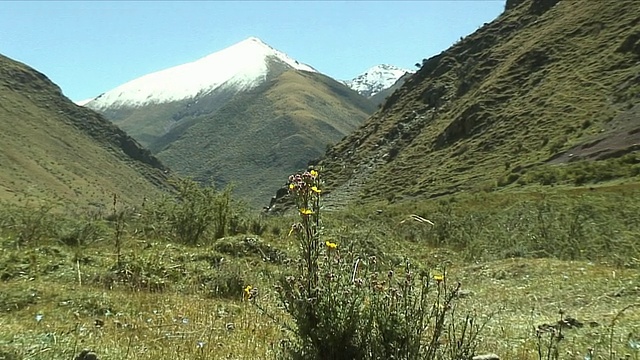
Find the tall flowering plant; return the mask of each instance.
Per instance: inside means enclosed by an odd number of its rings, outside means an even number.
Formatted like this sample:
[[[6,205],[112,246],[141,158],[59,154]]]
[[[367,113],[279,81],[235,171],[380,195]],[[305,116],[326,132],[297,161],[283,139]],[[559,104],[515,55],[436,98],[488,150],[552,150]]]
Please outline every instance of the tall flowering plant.
[[[299,265],[300,274],[305,280],[305,293],[311,298],[317,298],[318,282],[318,261],[320,254],[319,232],[320,226],[320,193],[321,195],[319,174],[315,169],[301,174],[290,175],[289,180],[289,193],[295,199],[295,203],[300,216],[300,221],[293,225],[289,234],[295,233],[297,238],[302,261]]]
[[[350,275],[351,259],[347,260],[341,256],[339,246],[336,242],[321,241],[321,208],[320,204],[322,182],[316,169],[289,176],[289,192],[295,201],[298,219],[293,225],[288,235],[296,237],[300,255],[295,273],[285,277],[277,288],[283,308],[291,315],[295,323],[294,330],[296,343],[286,351],[287,358],[304,359],[355,359],[362,358],[361,334],[360,307],[364,294],[354,291],[355,284]]]
[[[374,256],[360,254],[348,245],[322,240],[321,205],[322,182],[316,169],[289,176],[289,192],[296,204],[297,218],[288,235],[295,236],[299,249],[295,272],[283,278],[276,287],[282,307],[295,323],[287,328],[293,332],[293,340],[281,355],[289,359],[329,359],[333,360],[380,359],[469,359],[475,347],[478,329],[471,318],[464,318],[462,327],[455,328],[453,318],[454,302],[460,285],[447,286],[445,273],[434,274],[427,271],[415,271],[409,260],[396,274],[392,268],[382,266],[382,262]],[[448,333],[446,340],[441,336]]]

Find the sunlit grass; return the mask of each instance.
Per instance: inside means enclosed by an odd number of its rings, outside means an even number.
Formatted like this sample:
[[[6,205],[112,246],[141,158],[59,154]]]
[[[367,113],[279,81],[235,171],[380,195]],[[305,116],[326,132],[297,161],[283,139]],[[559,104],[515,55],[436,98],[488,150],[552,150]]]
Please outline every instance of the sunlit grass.
[[[460,195],[435,201],[417,201],[391,206],[381,203],[324,212],[322,239],[339,248],[351,243],[354,250],[376,256],[384,266],[401,267],[406,259],[418,269],[445,270],[448,284],[461,283],[462,294],[458,301],[457,314],[472,313],[485,324],[478,352],[495,352],[505,359],[539,359],[537,346],[545,341],[536,337],[536,329],[543,324],[554,325],[563,317],[577,319],[583,327],[562,329],[564,339],[558,343],[559,359],[582,359],[589,349],[608,360],[610,348],[620,355],[638,356],[632,347],[639,336],[640,256],[633,240],[639,235],[636,218],[640,207],[636,186],[616,186],[578,192],[527,192]],[[2,222],[0,268],[0,351],[28,359],[69,359],[84,348],[92,349],[102,358],[181,359],[272,359],[292,333],[285,329],[293,322],[279,306],[274,286],[283,274],[291,273],[297,247],[294,237],[288,235],[296,216],[262,218],[256,229],[263,235],[238,234],[215,241],[207,238],[195,246],[185,246],[174,239],[146,237],[138,231],[146,217],[128,219],[127,230],[123,243],[122,260],[137,277],[118,277],[111,224],[106,222],[106,232],[92,242],[79,247],[45,236],[36,243],[27,242],[16,248],[16,229]],[[567,243],[562,242],[572,222],[548,222],[572,213],[587,222],[593,209],[597,215],[596,227],[587,226],[575,259],[563,259]],[[514,236],[523,252],[512,252],[487,244],[505,244],[508,236]],[[523,209],[523,227],[503,228],[512,219],[514,209]],[[548,243],[542,244],[523,230],[538,232],[546,227],[549,232]],[[608,252],[598,253],[603,235],[614,234]],[[243,289],[249,285],[258,291],[254,300],[243,299]],[[69,220],[43,223],[56,235],[55,226],[69,224]],[[527,253],[527,247],[536,245],[545,252]],[[448,232],[442,233],[442,221],[448,221]],[[550,212],[539,218],[538,209]],[[10,209],[16,216],[22,213],[16,208]]]

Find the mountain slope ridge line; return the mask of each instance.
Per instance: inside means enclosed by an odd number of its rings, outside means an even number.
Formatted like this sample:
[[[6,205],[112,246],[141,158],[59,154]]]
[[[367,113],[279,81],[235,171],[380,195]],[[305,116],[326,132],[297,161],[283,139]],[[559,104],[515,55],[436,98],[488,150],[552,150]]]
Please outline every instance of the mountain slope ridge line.
[[[605,3],[580,0],[522,0],[511,2],[504,13],[440,54],[423,61],[422,67],[391,95],[379,111],[366,120],[363,126],[331,148],[315,163],[324,169],[327,192],[327,206],[342,203],[341,198],[363,201],[382,199],[393,201],[417,197],[433,197],[464,191],[484,191],[538,183],[541,171],[553,172],[562,171],[547,167],[549,160],[616,130],[613,119],[630,112],[639,101],[640,68],[638,39],[640,10],[632,1]],[[610,154],[637,154],[632,145],[624,153],[611,149]],[[634,124],[640,124],[637,116],[626,116]]]

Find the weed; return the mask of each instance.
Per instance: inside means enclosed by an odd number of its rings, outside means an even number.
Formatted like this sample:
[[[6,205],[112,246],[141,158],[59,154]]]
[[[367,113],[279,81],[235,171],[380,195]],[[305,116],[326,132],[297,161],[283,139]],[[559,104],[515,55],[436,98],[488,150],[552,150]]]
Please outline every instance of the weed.
[[[320,205],[321,181],[316,170],[289,177],[289,188],[297,206],[300,221],[292,225],[290,233],[296,236],[299,256],[295,261],[295,274],[285,275],[276,288],[280,304],[291,317],[295,324],[286,326],[294,337],[281,355],[285,358],[304,359],[460,359],[473,357],[477,344],[477,335],[481,329],[470,315],[459,319],[455,316],[456,300],[460,284],[448,286],[445,273],[432,274],[427,270],[415,268],[407,258],[400,269],[386,266],[374,255],[367,255],[355,250],[353,244],[321,241],[322,229],[320,218]],[[446,332],[449,342],[443,340]]]

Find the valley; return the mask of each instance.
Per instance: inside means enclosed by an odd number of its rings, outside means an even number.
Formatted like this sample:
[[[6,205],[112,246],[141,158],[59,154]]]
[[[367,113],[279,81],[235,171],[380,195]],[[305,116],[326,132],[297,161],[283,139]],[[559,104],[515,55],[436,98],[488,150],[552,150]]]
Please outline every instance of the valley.
[[[0,54],[0,360],[47,359],[305,359],[332,360],[417,359],[465,360],[638,359],[640,348],[640,9],[633,0],[611,2],[584,0],[506,0],[504,12],[411,71],[387,64],[374,66],[350,80],[337,80],[253,37],[194,61],[137,78],[79,105],[73,103],[44,73]]]

